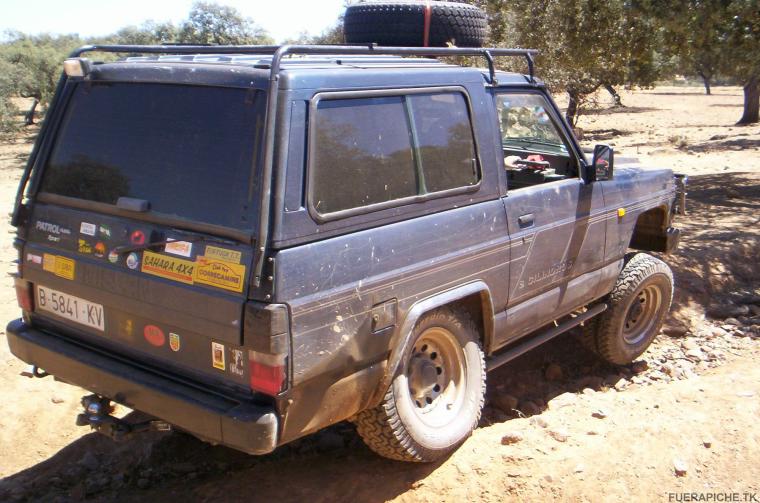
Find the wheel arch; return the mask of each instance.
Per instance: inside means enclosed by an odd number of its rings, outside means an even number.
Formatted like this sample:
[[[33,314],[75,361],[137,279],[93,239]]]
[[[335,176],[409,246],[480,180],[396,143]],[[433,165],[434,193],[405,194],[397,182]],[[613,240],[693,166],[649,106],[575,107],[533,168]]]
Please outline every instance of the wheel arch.
[[[667,205],[663,204],[647,210],[638,215],[630,240],[629,248],[643,251],[668,252],[668,231],[670,227],[670,212]]]
[[[401,363],[401,359],[410,343],[413,330],[420,318],[427,313],[442,307],[453,306],[470,314],[480,331],[481,344],[485,350],[492,341],[494,326],[494,315],[492,299],[490,289],[486,283],[479,280],[448,290],[420,300],[413,304],[408,310],[391,341],[388,362],[384,375],[370,402],[371,406],[377,405],[396,374]]]

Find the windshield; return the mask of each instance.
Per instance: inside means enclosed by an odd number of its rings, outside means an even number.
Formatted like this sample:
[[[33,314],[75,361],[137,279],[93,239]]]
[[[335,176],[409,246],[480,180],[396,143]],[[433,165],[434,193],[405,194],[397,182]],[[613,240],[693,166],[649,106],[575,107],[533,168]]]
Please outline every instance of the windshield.
[[[77,86],[70,101],[43,176],[41,191],[114,205],[121,196],[147,200],[152,211],[191,220],[245,230],[253,229],[252,203],[259,190],[250,181],[263,127],[263,101],[259,92],[246,89],[155,84],[107,83],[84,83]]]

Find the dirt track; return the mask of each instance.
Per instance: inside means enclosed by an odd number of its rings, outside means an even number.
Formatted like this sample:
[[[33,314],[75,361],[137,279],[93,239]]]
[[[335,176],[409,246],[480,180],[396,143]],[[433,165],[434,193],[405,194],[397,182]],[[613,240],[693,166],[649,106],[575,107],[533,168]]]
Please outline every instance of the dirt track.
[[[755,363],[760,354],[760,254],[760,126],[733,127],[740,113],[741,89],[716,87],[714,96],[704,96],[696,88],[659,88],[622,96],[627,108],[603,110],[580,118],[586,143],[613,142],[620,153],[690,174],[689,215],[681,220],[684,236],[680,253],[667,259],[674,268],[677,284],[675,304],[666,332],[643,358],[627,368],[603,365],[578,346],[570,333],[489,375],[489,401],[479,428],[460,450],[445,461],[432,465],[408,465],[377,458],[360,443],[350,424],[341,424],[261,457],[249,457],[221,447],[212,447],[179,433],[145,435],[121,445],[72,425],[83,391],[48,379],[30,379],[18,376],[24,365],[8,353],[4,335],[0,336],[0,401],[0,500],[103,500],[344,501],[502,501],[506,500],[669,501],[668,493],[696,492],[751,493],[760,501],[760,369]],[[32,133],[14,143],[0,145],[0,196],[8,212]],[[0,319],[9,320],[18,314],[11,282],[7,277],[0,286]],[[10,272],[14,255],[9,236],[0,242],[0,262]],[[685,463],[685,475],[676,476],[675,467]]]

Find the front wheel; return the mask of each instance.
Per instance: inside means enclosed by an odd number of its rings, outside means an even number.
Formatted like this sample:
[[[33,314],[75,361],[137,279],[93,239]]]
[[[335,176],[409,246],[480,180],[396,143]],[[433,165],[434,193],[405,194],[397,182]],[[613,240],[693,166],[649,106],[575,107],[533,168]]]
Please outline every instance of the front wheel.
[[[401,461],[430,462],[449,454],[467,438],[478,424],[484,401],[485,387],[485,360],[479,344],[478,330],[467,315],[447,308],[443,308],[424,315],[417,324],[412,336],[412,342],[403,356],[401,366],[379,406],[359,413],[355,420],[358,433],[369,447],[382,456]]]
[[[637,253],[626,262],[616,283],[607,300],[609,308],[584,327],[583,339],[585,344],[610,363],[622,365],[632,362],[646,350],[658,333],[670,308],[673,294],[673,278],[671,269],[663,261],[644,253]]]

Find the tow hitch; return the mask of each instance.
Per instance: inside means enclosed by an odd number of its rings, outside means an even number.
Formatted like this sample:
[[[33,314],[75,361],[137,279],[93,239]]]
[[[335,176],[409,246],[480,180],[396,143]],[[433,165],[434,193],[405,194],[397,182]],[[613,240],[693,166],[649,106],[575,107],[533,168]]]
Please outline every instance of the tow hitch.
[[[89,395],[82,398],[81,403],[85,411],[77,416],[76,422],[77,426],[89,426],[98,432],[118,441],[124,440],[133,434],[149,431],[171,431],[171,424],[158,420],[151,420],[138,423],[130,423],[111,415],[114,409],[110,399],[96,395]]]

